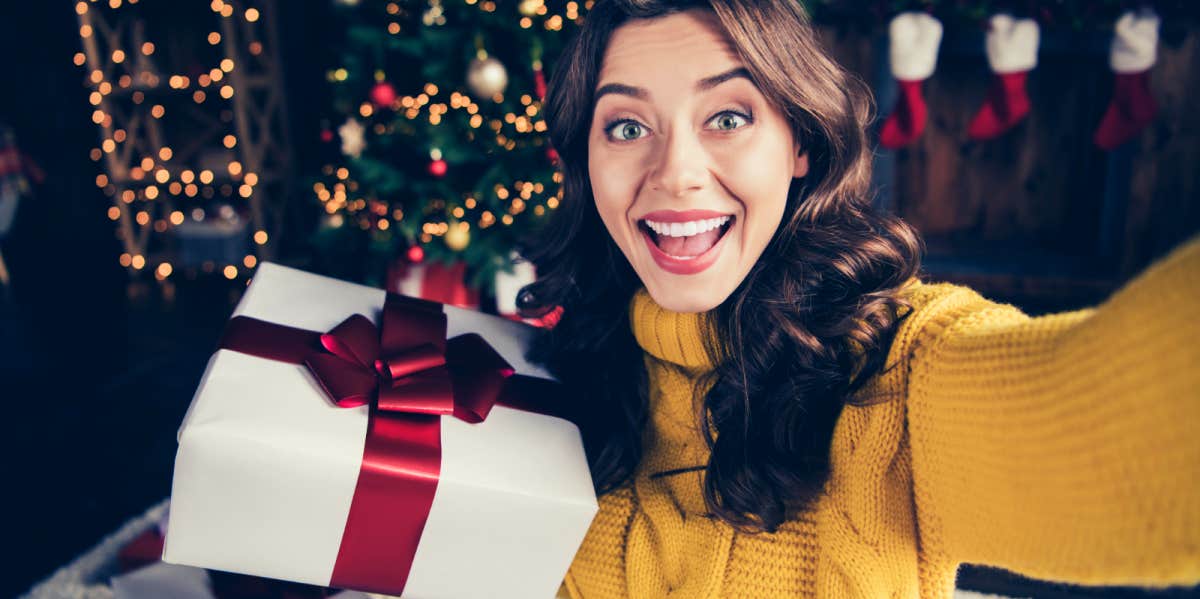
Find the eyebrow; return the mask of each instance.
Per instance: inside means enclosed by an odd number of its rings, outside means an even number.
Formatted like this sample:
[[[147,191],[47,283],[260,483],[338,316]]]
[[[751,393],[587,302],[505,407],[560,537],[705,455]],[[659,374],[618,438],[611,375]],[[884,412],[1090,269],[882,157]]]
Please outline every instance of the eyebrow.
[[[746,67],[736,67],[728,71],[699,80],[694,87],[697,92],[707,91],[729,80],[737,78],[743,78],[753,83],[753,79]],[[610,83],[597,88],[593,98],[593,104],[606,94],[618,94],[630,96],[642,100],[649,99],[649,93],[646,89],[619,83]]]

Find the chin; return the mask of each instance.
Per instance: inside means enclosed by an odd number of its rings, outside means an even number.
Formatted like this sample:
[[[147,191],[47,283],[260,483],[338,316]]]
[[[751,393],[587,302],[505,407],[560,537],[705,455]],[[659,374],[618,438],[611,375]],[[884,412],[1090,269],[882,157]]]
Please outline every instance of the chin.
[[[679,313],[697,313],[710,311],[725,301],[735,291],[736,285],[726,281],[714,281],[714,277],[702,277],[694,276],[668,276],[668,280],[660,280],[664,277],[655,277],[655,281],[643,276],[642,281],[647,291],[656,304],[666,310]]]

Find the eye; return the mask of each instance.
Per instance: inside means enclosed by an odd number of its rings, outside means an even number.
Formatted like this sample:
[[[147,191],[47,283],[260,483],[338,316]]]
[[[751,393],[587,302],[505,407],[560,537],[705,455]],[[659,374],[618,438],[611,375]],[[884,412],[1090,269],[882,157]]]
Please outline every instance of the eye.
[[[631,141],[643,137],[647,130],[645,126],[635,121],[628,119],[617,120],[606,125],[605,130],[608,137],[617,141]]]
[[[746,126],[752,122],[752,117],[733,111],[723,111],[712,118],[709,122],[715,125],[715,129],[726,131],[731,131]]]

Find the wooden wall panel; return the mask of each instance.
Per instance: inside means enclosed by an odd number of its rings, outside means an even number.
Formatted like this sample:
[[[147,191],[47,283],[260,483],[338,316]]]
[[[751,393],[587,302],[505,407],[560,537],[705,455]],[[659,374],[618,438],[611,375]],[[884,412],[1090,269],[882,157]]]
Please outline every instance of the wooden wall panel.
[[[1123,273],[1131,274],[1200,230],[1200,32],[1193,29],[1178,44],[1160,45],[1159,61],[1152,73],[1151,86],[1160,110],[1155,123],[1135,143],[1130,192],[1119,263]]]

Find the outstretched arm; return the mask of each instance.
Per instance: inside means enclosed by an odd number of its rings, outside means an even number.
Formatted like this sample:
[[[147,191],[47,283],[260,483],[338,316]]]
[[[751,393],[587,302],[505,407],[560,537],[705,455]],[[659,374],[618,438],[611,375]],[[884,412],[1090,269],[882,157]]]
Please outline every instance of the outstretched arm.
[[[911,355],[908,394],[908,425],[912,447],[914,488],[921,545],[943,559],[999,566],[1040,578],[1090,584],[1170,585],[1200,583],[1200,241],[1199,237],[1175,250],[1096,308],[1032,318],[1013,307],[991,302],[966,288],[938,299]]]

